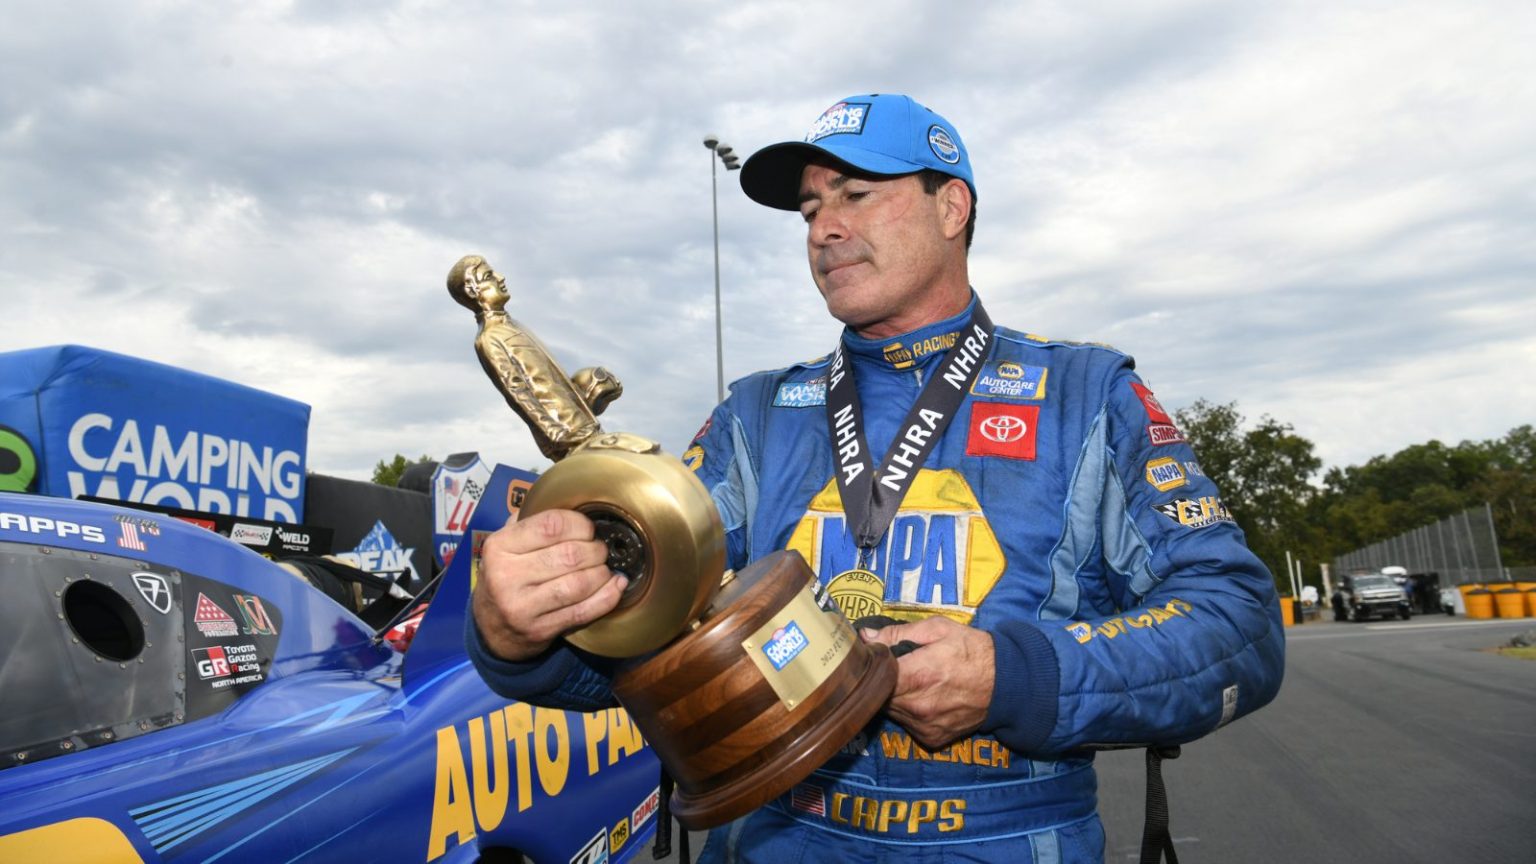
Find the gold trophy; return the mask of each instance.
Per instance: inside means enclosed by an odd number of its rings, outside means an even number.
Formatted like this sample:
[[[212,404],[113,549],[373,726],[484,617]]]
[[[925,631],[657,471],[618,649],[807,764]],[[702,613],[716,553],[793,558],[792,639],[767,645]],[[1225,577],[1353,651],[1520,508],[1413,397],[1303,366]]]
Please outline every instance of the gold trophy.
[[[482,366],[554,465],[527,491],[520,516],[552,509],[573,509],[589,517],[609,549],[608,566],[630,578],[619,604],[610,614],[564,637],[573,645],[598,655],[627,659],[613,680],[614,691],[676,782],[672,807],[683,826],[696,830],[728,822],[783,794],[828,759],[877,713],[895,687],[896,663],[886,646],[863,643],[838,609],[823,609],[814,596],[815,576],[797,552],[778,551],[735,574],[725,571],[724,529],[709,493],[683,463],[644,437],[602,431],[596,417],[623,389],[617,378],[599,366],[568,377],[533,334],[506,314],[506,282],[479,256],[465,256],[449,271],[448,290],[455,300],[473,311],[481,328],[474,344]]]

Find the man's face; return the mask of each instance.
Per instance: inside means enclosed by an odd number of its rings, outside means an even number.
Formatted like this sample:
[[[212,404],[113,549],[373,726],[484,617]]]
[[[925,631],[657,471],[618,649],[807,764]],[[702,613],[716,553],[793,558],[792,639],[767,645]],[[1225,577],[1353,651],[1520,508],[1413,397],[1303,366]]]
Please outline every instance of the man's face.
[[[807,224],[808,257],[813,277],[833,316],[866,337],[881,338],[929,323],[916,315],[943,274],[949,247],[944,231],[942,196],[926,194],[917,175],[875,179],[843,173],[843,169],[812,163],[803,170],[800,188],[800,211]]]

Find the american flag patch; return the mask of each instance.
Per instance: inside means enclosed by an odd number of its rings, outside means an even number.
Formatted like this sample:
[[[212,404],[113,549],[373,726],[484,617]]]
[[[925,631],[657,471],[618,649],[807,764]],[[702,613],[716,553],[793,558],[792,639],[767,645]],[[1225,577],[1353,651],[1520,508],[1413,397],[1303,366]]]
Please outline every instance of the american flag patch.
[[[123,548],[139,551],[146,551],[146,547],[139,536],[137,526],[128,522],[120,522],[120,534],[116,544]]]
[[[825,796],[822,788],[811,784],[796,784],[791,791],[791,805],[792,809],[822,817],[826,817]]]

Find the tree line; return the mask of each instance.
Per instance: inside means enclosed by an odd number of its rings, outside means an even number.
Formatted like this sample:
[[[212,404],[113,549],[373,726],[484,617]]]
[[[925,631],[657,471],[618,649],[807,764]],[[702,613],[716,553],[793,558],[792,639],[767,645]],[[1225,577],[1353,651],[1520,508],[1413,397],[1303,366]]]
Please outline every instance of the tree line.
[[[1218,485],[1224,503],[1244,532],[1251,548],[1269,566],[1282,590],[1290,590],[1285,568],[1287,551],[1306,563],[1304,580],[1318,585],[1317,564],[1477,506],[1490,505],[1504,566],[1536,566],[1536,429],[1528,424],[1513,429],[1501,439],[1447,445],[1435,440],[1409,446],[1389,456],[1375,456],[1362,465],[1323,470],[1312,442],[1297,434],[1291,425],[1266,415],[1250,426],[1235,403],[1215,404],[1202,399],[1175,413],[1177,424],[1196,451],[1203,472]],[[375,465],[373,481],[392,486],[412,463],[434,461],[425,454],[415,461],[398,454]]]
[[[1176,420],[1256,554],[1270,566],[1283,590],[1290,590],[1285,574],[1286,551],[1308,563],[1303,574],[1308,583],[1318,584],[1316,564],[1487,503],[1491,509],[1504,566],[1536,565],[1536,431],[1529,423],[1512,430],[1501,439],[1462,442],[1452,447],[1436,440],[1407,447],[1391,455],[1376,456],[1361,465],[1323,469],[1312,442],[1297,434],[1292,426],[1265,415],[1249,426],[1235,403],[1215,404],[1202,399],[1176,412]]]

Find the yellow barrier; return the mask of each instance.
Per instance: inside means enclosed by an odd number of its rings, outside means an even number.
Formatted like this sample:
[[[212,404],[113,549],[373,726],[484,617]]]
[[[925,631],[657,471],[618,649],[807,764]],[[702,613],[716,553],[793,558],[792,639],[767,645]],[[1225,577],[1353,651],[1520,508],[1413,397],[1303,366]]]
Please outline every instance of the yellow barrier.
[[[1464,599],[1468,618],[1479,619],[1494,619],[1494,609],[1493,594],[1486,589],[1479,587],[1465,592]]]
[[[1536,589],[1523,592],[1526,600],[1527,617],[1536,617]]]
[[[1511,588],[1501,591],[1493,592],[1497,611],[1498,618],[1522,618],[1527,617],[1525,594]]]

